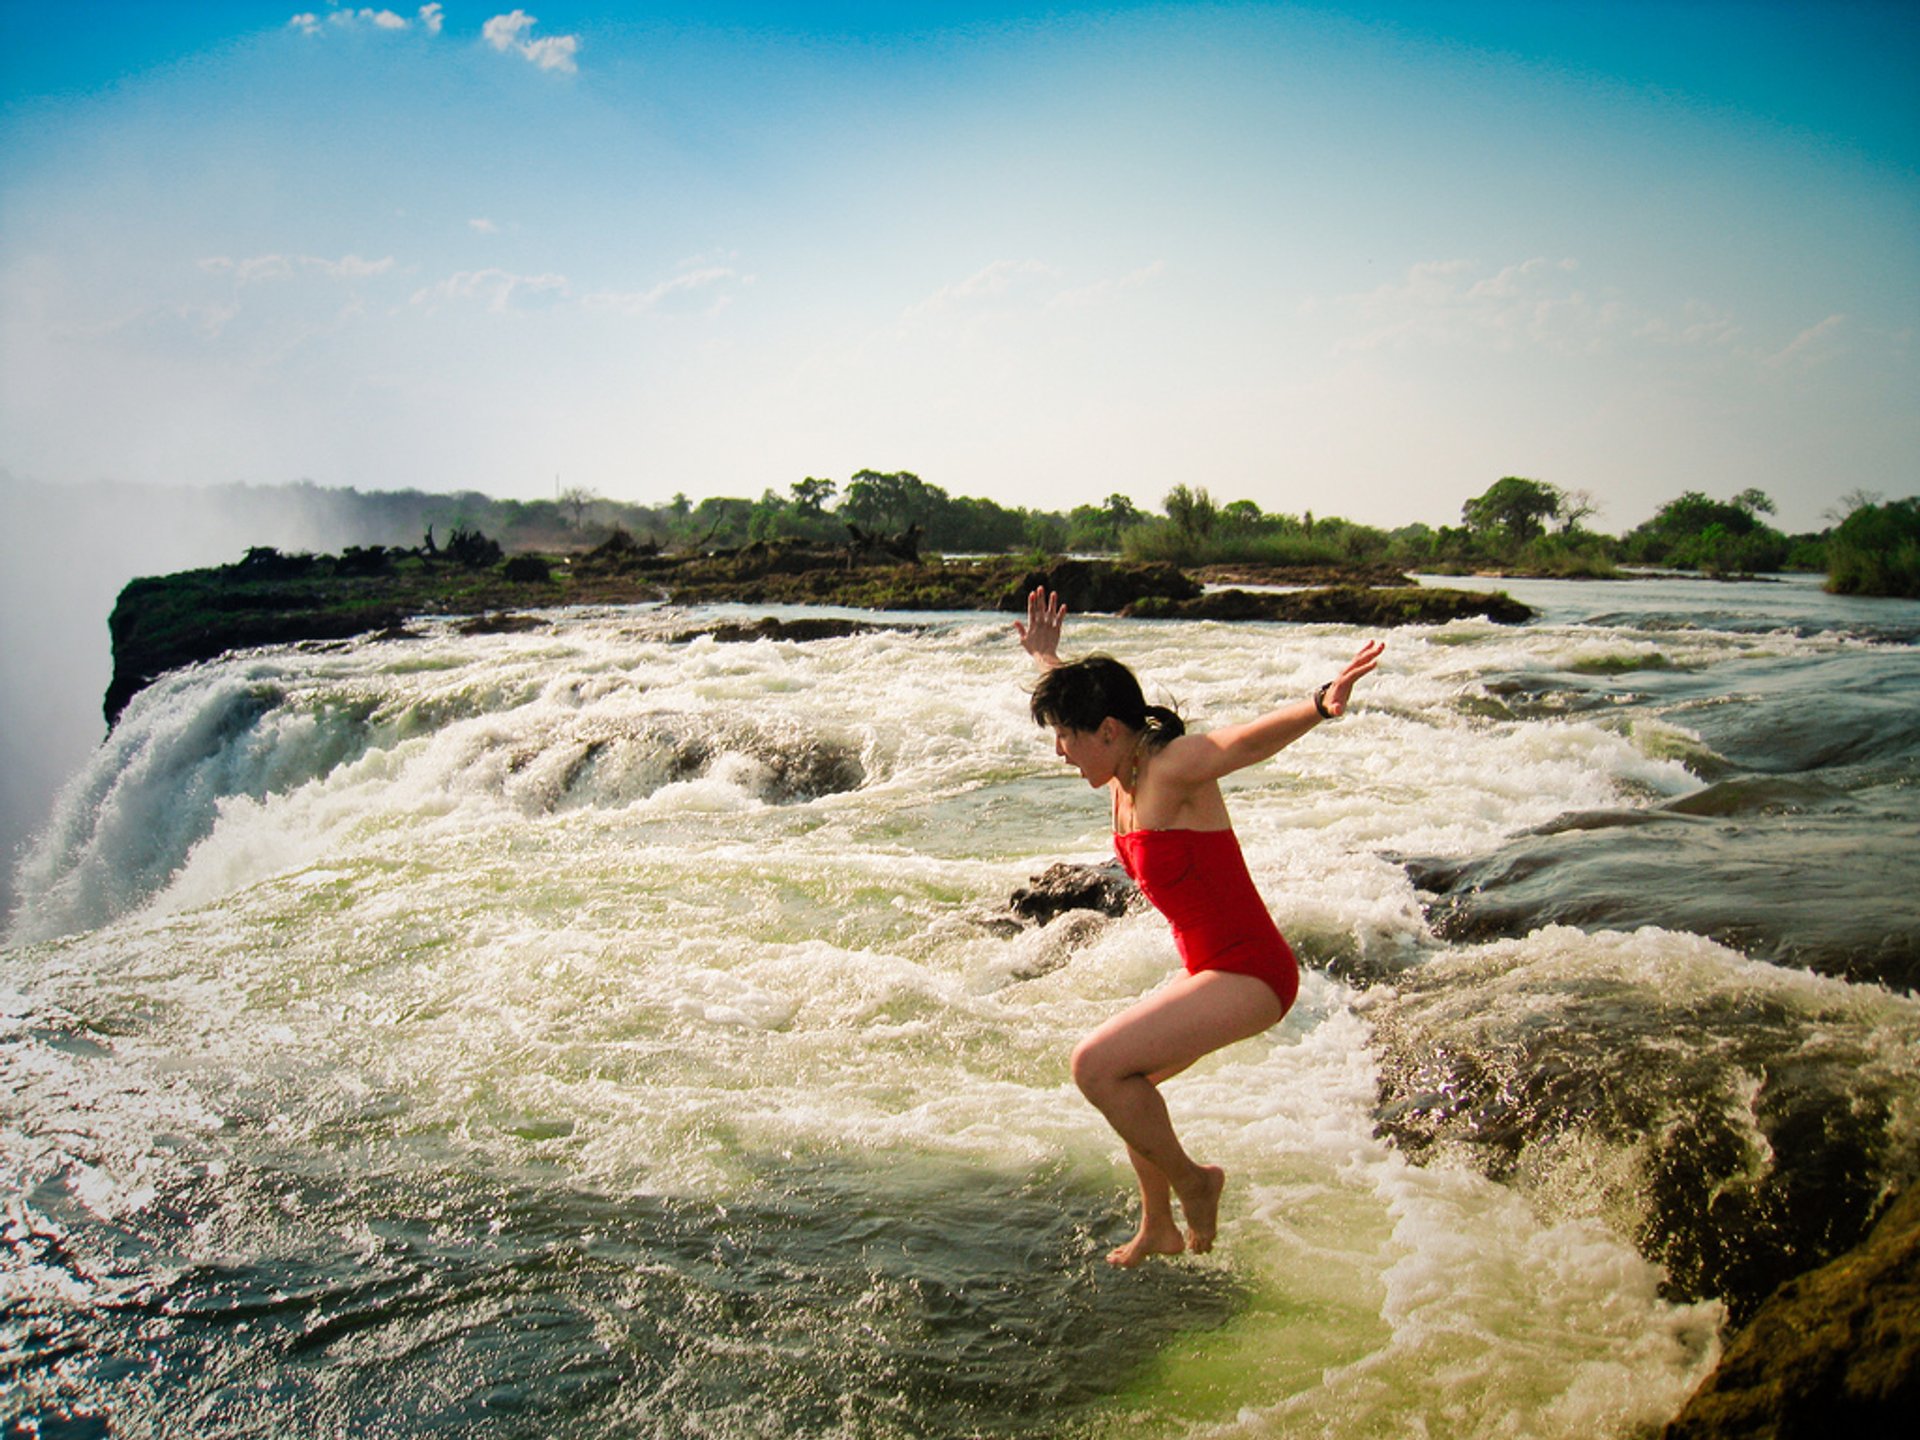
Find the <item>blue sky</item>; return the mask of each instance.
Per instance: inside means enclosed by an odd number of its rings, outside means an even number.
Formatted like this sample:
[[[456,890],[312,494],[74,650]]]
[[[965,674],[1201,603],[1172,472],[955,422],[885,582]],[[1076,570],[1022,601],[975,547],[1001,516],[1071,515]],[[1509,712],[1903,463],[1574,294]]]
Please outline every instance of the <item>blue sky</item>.
[[[575,484],[624,500],[784,491],[799,478],[907,468],[952,492],[1053,509],[1124,493],[1151,507],[1177,482],[1275,510],[1442,524],[1502,474],[1524,474],[1593,495],[1601,528],[1624,531],[1684,489],[1769,492],[1789,529],[1812,528],[1849,491],[1919,492],[1920,5],[1831,3],[1127,5],[434,5],[6,3],[0,127],[0,467],[28,479],[351,484],[537,497]]]

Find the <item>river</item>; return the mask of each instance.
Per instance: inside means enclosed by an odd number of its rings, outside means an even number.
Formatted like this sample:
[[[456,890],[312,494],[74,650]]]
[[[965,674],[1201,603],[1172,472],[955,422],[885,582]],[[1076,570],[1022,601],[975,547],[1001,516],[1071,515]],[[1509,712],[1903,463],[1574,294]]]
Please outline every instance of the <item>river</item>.
[[[895,628],[811,643],[673,641],[690,624],[765,611],[571,610],[509,634],[423,621],[419,638],[255,651],[165,677],[139,696],[66,789],[23,863],[0,973],[0,1391],[8,1414],[64,1436],[1147,1437],[1641,1437],[1658,1430],[1717,1359],[1723,1331],[1779,1279],[1840,1249],[1920,1166],[1920,790],[1920,603],[1828,598],[1807,581],[1511,583],[1538,621],[1397,629],[1352,713],[1227,786],[1253,873],[1308,971],[1293,1015],[1167,1086],[1190,1147],[1231,1172],[1217,1251],[1118,1273],[1099,1258],[1130,1227],[1130,1172],[1066,1072],[1075,1038],[1161,981],[1179,962],[1151,911],[1009,930],[1008,895],[1056,860],[1105,860],[1107,813],[1026,717],[1026,666],[1002,615],[877,616]],[[1365,637],[1348,627],[1142,622],[1074,618],[1066,649],[1115,652],[1200,726],[1310,693]]]

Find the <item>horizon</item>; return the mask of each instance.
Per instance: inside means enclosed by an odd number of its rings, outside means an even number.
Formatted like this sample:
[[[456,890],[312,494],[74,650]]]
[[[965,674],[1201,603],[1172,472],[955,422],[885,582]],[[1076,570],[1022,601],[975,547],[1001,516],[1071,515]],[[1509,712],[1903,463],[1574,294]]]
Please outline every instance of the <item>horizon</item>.
[[[1767,492],[1787,533],[1817,532],[1845,494],[1920,492],[1920,420],[1912,348],[1920,313],[1920,7],[1888,3],[1250,4],[594,5],[364,7],[223,0],[187,8],[92,0],[54,10],[11,5],[0,140],[0,467],[29,482],[332,487],[539,499],[575,485],[622,504],[781,493],[801,478],[908,469],[951,494],[1060,513],[1118,492],[1153,506],[1177,483],[1288,515],[1310,510],[1377,526],[1457,524],[1460,504],[1510,474],[1595,497],[1594,529],[1623,534],[1681,493]]]
[[[242,490],[269,500],[276,491],[335,492],[365,500],[396,499],[416,495],[426,499],[454,500],[471,495],[490,504],[569,504],[561,490],[549,495],[502,496],[468,486],[447,490],[430,490],[408,485],[391,488],[367,489],[349,485],[324,485],[308,477],[282,482],[239,481],[165,484],[143,484],[104,478],[58,485],[21,478],[0,467],[0,483],[37,488],[44,496],[84,494],[90,490],[121,488],[131,494],[183,494],[206,495],[225,489]],[[769,491],[783,504],[795,504],[791,487],[764,486],[759,494],[672,495],[653,500],[634,501],[588,491],[584,503],[669,511],[677,499],[684,497],[695,511],[707,501],[758,504]],[[1460,528],[1466,524],[1463,514],[1437,524],[1423,520],[1402,519],[1381,524],[1359,521],[1336,510],[1277,511],[1260,508],[1262,517],[1283,516],[1296,519],[1313,512],[1317,521],[1341,521],[1393,533],[1426,523],[1433,529]],[[1616,539],[1656,518],[1660,510],[1683,494],[1676,490],[1640,520],[1615,529],[1588,524],[1585,516],[1578,525],[1581,533]],[[1760,514],[1761,522],[1794,538],[1829,533],[1846,517],[1837,510],[1819,517],[1819,524],[1808,530],[1794,532],[1779,522],[1778,515]],[[1149,501],[1120,492],[1131,503],[1148,520],[1166,520],[1165,497]],[[835,477],[803,477],[833,480],[837,491],[821,505],[825,515],[837,514],[853,476],[843,482]],[[1010,511],[1065,518],[1075,506],[1052,509],[1015,503],[1003,506]],[[1249,497],[1212,493],[1204,486],[1195,486],[1221,509]],[[992,499],[938,488],[957,501]],[[323,542],[335,546],[357,542],[350,536]],[[1709,495],[1710,499],[1733,503],[1737,495]],[[1920,499],[1920,496],[1885,496],[1882,501]],[[1099,508],[1108,495],[1098,501],[1076,502]],[[1462,496],[1462,508],[1478,495]],[[926,484],[936,484],[908,469]],[[872,467],[863,467],[859,473],[872,473]]]

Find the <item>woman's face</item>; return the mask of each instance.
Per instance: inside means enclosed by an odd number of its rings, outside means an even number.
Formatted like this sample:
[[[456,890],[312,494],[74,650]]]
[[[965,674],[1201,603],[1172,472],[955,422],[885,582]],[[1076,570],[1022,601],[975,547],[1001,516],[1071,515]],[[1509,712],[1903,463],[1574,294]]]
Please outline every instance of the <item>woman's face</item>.
[[[1058,755],[1076,768],[1091,787],[1098,788],[1106,786],[1115,776],[1119,752],[1118,734],[1121,729],[1117,722],[1107,719],[1096,730],[1081,730],[1060,726],[1053,727]]]

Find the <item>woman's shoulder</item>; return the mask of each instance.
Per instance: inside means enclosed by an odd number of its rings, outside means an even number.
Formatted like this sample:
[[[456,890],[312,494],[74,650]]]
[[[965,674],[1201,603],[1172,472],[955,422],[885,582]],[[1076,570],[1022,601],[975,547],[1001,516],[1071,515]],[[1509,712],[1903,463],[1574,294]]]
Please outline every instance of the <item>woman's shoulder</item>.
[[[1209,783],[1214,779],[1215,767],[1210,763],[1212,747],[1203,733],[1188,732],[1170,739],[1153,752],[1153,766],[1164,781],[1185,785]]]

